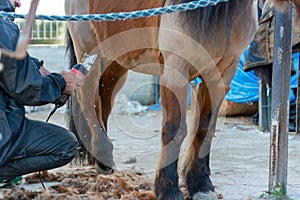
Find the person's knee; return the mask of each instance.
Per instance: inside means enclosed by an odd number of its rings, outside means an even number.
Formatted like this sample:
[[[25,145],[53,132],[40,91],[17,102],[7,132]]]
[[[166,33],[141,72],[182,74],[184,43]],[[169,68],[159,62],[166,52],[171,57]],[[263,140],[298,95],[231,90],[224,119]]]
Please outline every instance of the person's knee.
[[[66,143],[65,148],[63,154],[63,160],[67,160],[65,161],[70,162],[75,156],[77,149],[78,145],[78,141],[76,137],[73,133],[69,132],[68,134],[68,138],[66,139]]]

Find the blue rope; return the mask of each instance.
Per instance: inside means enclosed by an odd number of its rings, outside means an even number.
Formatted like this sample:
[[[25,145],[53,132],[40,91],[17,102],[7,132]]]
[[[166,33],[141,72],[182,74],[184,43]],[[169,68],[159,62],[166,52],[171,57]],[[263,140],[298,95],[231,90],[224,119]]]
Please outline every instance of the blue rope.
[[[55,21],[53,20],[62,21],[86,21],[90,20],[105,21],[126,20],[132,18],[148,17],[153,16],[182,11],[194,10],[201,7],[212,6],[222,2],[226,2],[230,0],[197,0],[185,3],[163,7],[156,8],[130,12],[111,13],[105,14],[96,14],[74,15],[67,15],[63,16],[53,15],[36,15],[36,19]],[[13,12],[8,12],[0,11],[0,17],[7,18],[5,17],[12,18],[20,18],[24,19],[28,15],[21,14],[17,14]]]

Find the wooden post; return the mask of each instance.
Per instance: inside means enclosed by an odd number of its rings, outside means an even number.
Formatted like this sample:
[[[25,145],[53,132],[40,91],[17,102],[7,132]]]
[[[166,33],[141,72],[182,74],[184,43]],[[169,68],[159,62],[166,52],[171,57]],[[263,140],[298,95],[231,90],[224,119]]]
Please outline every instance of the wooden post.
[[[289,105],[289,99],[291,67],[292,43],[292,29],[293,15],[292,4],[290,3],[290,7],[283,12],[276,10],[275,13],[275,27],[274,50],[273,72],[272,79],[272,103],[271,124],[270,151],[269,192],[270,192],[279,187],[284,187],[286,192],[287,186],[287,171],[288,149],[288,133],[289,135],[288,127]]]

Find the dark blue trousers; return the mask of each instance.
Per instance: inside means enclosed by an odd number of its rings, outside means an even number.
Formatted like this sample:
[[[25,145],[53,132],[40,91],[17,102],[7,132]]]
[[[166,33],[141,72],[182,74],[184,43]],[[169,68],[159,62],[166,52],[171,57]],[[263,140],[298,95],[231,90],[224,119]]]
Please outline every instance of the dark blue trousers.
[[[21,149],[20,147],[16,148],[12,146],[12,152],[15,149],[20,149],[15,154],[13,158],[0,167],[0,181],[6,180],[10,180],[18,176],[23,175],[34,172],[43,170],[47,170],[59,167],[64,165],[70,162],[74,158],[76,151],[78,143],[75,135],[66,129],[62,127],[52,124],[34,120],[26,119],[25,126],[24,130],[26,135],[26,142],[23,143]]]

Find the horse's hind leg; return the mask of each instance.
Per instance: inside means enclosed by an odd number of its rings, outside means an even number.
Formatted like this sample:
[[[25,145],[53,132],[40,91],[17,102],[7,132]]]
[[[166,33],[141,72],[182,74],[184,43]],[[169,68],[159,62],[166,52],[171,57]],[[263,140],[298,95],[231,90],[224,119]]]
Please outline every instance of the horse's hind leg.
[[[190,195],[193,199],[216,199],[215,194],[209,193],[215,191],[214,187],[210,179],[210,175],[209,158],[212,139],[214,135],[218,112],[221,104],[229,87],[229,82],[223,83],[220,76],[220,81],[208,84],[204,81],[198,86],[197,95],[197,100],[195,103],[193,110],[193,126],[191,129],[189,146],[186,153],[183,171],[183,175],[185,179],[188,191]],[[232,76],[234,70],[230,70],[228,76]]]
[[[196,135],[192,135],[192,141],[189,147],[188,151],[184,165],[183,174],[186,180],[187,187],[190,195],[192,196],[196,193],[200,191],[206,193],[210,191],[214,191],[214,187],[209,177],[210,176],[209,159],[209,150],[205,149],[206,153],[203,157],[200,157],[200,149],[205,139],[206,139],[209,146],[211,141],[211,136],[207,134],[209,127],[212,122],[212,114],[211,101],[208,89],[205,83],[203,81],[198,87],[198,92],[197,97],[200,105],[199,105],[198,109],[193,110],[195,116],[194,123],[199,123],[197,127],[192,128],[199,128],[196,130],[191,130]],[[199,116],[200,114],[200,120],[198,116]],[[210,148],[210,146],[206,148]]]
[[[187,133],[186,117],[187,91],[188,82],[185,77],[185,76],[174,69],[169,68],[166,66],[186,66],[183,60],[174,55],[165,56],[165,68],[160,80],[161,87],[161,103],[164,110],[163,115],[162,140],[162,146],[158,169],[155,182],[155,191],[157,199],[164,200],[170,199],[171,200],[178,199],[182,200],[184,198],[178,186],[178,181],[177,164],[179,155],[180,147]]]
[[[109,65],[105,70],[101,76],[99,86],[99,92],[96,96],[96,102],[98,98],[98,105],[97,103],[96,111],[99,122],[101,122],[107,137],[107,125],[109,116],[112,110],[113,105],[115,97],[124,84],[127,78],[127,74],[128,70],[124,68],[116,62],[115,61]],[[108,166],[104,163],[97,159],[96,158],[96,163],[95,167],[98,173],[104,173],[110,171],[111,171],[113,166]]]

